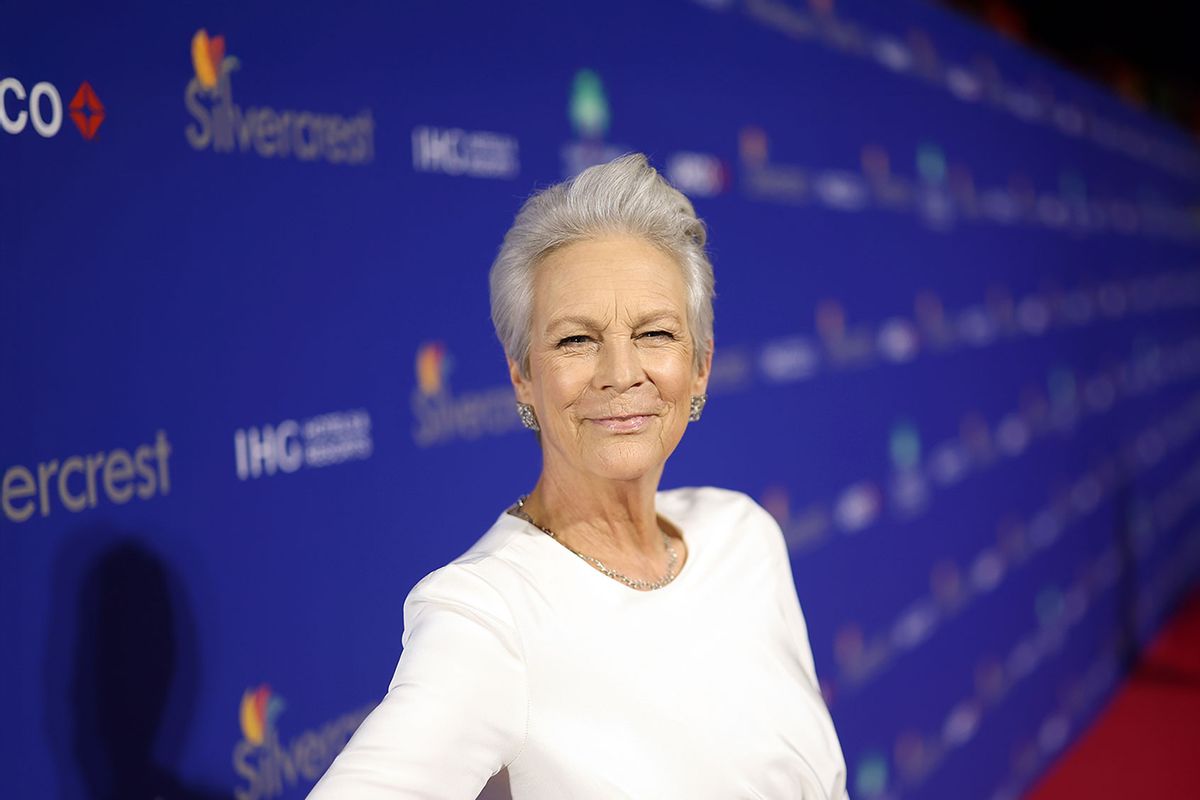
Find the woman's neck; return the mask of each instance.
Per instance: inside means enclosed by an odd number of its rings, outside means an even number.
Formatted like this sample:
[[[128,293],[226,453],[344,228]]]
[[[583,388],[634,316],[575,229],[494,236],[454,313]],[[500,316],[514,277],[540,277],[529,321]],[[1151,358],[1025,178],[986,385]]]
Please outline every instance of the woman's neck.
[[[627,564],[642,565],[652,573],[660,571],[665,550],[655,502],[659,473],[628,481],[592,479],[566,479],[544,470],[525,505],[525,510],[540,526],[552,530],[564,544],[598,558],[619,559]]]

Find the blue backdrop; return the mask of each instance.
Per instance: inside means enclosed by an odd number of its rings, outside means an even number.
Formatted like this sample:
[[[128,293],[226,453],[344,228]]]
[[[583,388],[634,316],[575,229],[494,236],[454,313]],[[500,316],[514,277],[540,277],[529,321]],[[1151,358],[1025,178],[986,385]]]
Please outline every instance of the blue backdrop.
[[[928,4],[768,0],[590,4],[172,3],[127,10],[52,1],[7,8],[0,37],[0,668],[8,690],[0,743],[7,793],[23,797],[301,798],[384,690],[400,651],[402,601],[416,580],[466,549],[538,474],[537,444],[520,427],[487,307],[486,271],[512,216],[529,192],[627,150],[645,151],[708,221],[717,279],[716,358],[708,408],[669,463],[662,487],[707,483],[748,491],[776,515],[787,536],[819,674],[845,748],[854,798],[1017,798],[1104,705],[1132,654],[1197,575],[1200,485],[1200,273],[1197,269],[1199,153],[1189,138],[1019,48]]]

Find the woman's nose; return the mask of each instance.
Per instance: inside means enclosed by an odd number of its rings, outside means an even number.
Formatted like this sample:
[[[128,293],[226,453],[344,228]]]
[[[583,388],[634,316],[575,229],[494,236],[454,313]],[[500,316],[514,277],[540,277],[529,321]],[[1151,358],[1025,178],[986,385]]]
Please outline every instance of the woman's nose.
[[[619,393],[640,383],[644,376],[638,351],[631,337],[615,337],[606,340],[600,349],[600,354],[595,377],[595,381],[600,389],[614,389]]]

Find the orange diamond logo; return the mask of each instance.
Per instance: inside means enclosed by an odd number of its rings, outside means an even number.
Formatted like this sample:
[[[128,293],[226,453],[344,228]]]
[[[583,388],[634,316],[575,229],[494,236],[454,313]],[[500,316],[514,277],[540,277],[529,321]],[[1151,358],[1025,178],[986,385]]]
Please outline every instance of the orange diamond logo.
[[[80,87],[69,105],[70,114],[84,139],[89,141],[93,139],[105,116],[104,108],[90,84],[85,80]]]

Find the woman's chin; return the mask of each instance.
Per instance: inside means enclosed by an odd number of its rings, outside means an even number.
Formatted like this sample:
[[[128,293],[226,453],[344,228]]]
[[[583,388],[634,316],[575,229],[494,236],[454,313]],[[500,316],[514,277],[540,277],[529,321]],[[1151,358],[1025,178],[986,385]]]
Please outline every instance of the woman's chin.
[[[600,476],[616,480],[631,480],[656,471],[663,466],[667,454],[663,453],[658,439],[651,437],[623,437],[622,441],[611,441],[598,444],[587,459],[592,465],[592,471]]]

